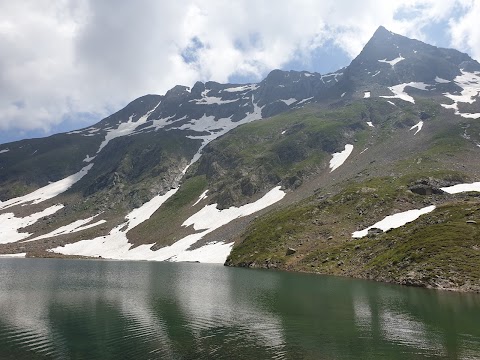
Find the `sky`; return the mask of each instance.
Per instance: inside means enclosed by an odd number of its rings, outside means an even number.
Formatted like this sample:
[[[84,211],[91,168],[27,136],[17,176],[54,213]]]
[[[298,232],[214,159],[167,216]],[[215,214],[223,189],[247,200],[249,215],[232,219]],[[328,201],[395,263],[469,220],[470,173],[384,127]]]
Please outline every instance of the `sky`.
[[[238,83],[258,82],[274,69],[316,71],[322,73],[332,72],[348,64],[360,51],[380,24],[394,32],[439,46],[457,48],[480,62],[480,28],[476,20],[480,18],[480,0],[404,0],[400,1],[356,0],[177,0],[173,1],[141,0],[0,0],[0,144],[25,138],[47,136],[51,134],[86,127],[118,110],[137,97],[147,94],[162,94],[177,84],[191,86],[197,81],[212,81]]]

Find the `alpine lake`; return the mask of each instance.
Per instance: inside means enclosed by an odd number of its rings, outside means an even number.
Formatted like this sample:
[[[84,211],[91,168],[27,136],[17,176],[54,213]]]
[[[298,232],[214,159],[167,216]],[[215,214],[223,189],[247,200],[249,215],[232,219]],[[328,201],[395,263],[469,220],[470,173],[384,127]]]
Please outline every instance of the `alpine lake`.
[[[1,258],[0,263],[0,359],[293,359],[480,359],[480,295],[429,290],[335,277],[274,271],[245,269],[193,263],[139,262],[94,260],[34,259],[13,259]]]

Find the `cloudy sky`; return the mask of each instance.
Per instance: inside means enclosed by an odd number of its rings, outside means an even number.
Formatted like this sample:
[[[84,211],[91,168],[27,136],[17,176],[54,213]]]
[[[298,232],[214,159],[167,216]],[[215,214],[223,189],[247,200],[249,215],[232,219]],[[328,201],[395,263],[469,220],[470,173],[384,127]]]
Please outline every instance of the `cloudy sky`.
[[[176,84],[191,86],[197,81],[240,82],[257,82],[274,68],[330,72],[347,65],[359,52],[380,24],[392,31],[440,46],[458,48],[480,61],[480,0],[404,0],[400,1],[358,0],[181,0],[169,1],[145,0],[0,0],[0,143],[28,137],[36,137],[87,126],[119,109],[135,98],[148,93],[163,94]]]

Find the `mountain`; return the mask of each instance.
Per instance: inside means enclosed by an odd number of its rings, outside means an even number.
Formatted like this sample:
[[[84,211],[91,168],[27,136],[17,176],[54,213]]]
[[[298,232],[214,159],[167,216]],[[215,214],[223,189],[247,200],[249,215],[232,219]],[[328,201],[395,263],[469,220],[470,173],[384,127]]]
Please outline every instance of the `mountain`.
[[[119,259],[218,262],[231,266],[272,268],[359,277],[405,284],[468,291],[480,291],[480,230],[476,224],[480,221],[480,101],[480,63],[453,49],[443,49],[401,36],[380,27],[359,55],[345,68],[330,74],[274,70],[258,84],[227,84],[197,82],[192,88],[176,86],[163,95],[145,95],[93,126],[41,139],[26,140],[0,145],[0,253],[31,257],[97,257]]]

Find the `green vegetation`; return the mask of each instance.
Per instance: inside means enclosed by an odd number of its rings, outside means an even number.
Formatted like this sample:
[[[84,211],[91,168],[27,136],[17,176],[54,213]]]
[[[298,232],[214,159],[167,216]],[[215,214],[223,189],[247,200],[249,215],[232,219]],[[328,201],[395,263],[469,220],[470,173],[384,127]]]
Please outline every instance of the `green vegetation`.
[[[327,169],[331,154],[343,150],[345,143],[354,143],[360,147],[366,146],[371,140],[372,134],[376,134],[376,141],[384,141],[404,117],[409,119],[409,123],[414,124],[418,122],[418,111],[410,106],[397,109],[392,112],[392,106],[383,100],[369,101],[361,101],[349,104],[343,107],[328,109],[313,106],[283,114],[272,118],[239,126],[207,147],[194,174],[205,175],[212,186],[212,191],[218,194],[216,199],[221,207],[227,207],[247,201],[255,194],[280,183],[286,188],[295,189],[310,175]],[[367,124],[368,120],[378,125],[374,132]]]
[[[480,270],[478,266],[480,254],[480,200],[473,195],[455,196],[446,194],[423,196],[408,191],[408,186],[428,178],[433,182],[439,182],[464,179],[466,175],[453,171],[444,170],[422,174],[413,173],[397,178],[372,178],[360,183],[348,182],[339,193],[329,196],[318,194],[300,203],[276,210],[255,221],[241,237],[227,261],[228,265],[273,268],[368,278],[377,280],[422,286],[480,290]],[[359,239],[350,238],[353,231],[367,227],[391,214],[393,208],[402,211],[421,207],[431,203],[440,204],[434,212],[421,217],[416,221],[388,232]],[[295,255],[285,255],[288,248],[296,249]]]

